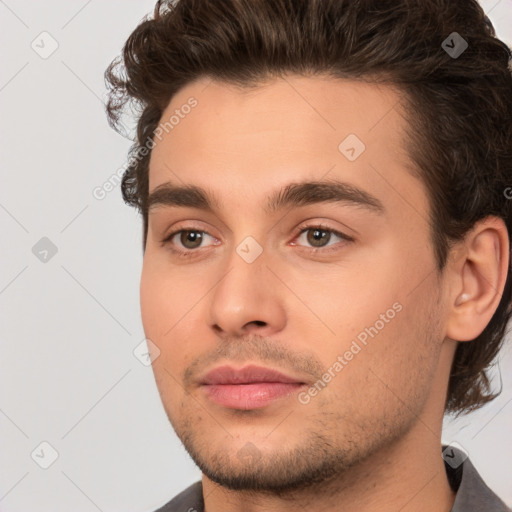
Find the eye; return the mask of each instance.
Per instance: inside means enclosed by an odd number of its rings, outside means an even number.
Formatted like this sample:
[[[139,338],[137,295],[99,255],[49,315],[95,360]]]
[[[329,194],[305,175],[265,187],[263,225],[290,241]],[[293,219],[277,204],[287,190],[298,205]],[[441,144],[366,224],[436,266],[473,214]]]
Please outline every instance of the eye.
[[[314,248],[321,248],[336,244],[336,239],[344,241],[352,241],[354,239],[338,231],[328,228],[330,227],[319,225],[314,226],[301,226],[299,235],[296,240],[304,242]],[[295,241],[292,245],[296,245]]]
[[[161,243],[166,246],[174,253],[181,257],[192,257],[202,249],[209,246],[218,245],[220,241],[205,231],[200,229],[190,228],[186,229],[182,228],[169,233]],[[299,233],[289,245],[297,245],[308,248],[308,244],[314,251],[332,246],[335,246],[331,249],[326,249],[321,252],[339,249],[340,241],[350,242],[355,240],[352,237],[323,225],[303,225],[298,228]],[[210,243],[204,243],[209,241],[210,239]]]
[[[209,238],[215,241],[216,239],[207,233],[207,232],[195,229],[182,229],[171,232],[162,242],[163,245],[169,245],[173,251],[179,254],[185,254],[188,252],[206,246],[202,243]],[[207,245],[215,245],[213,242]]]

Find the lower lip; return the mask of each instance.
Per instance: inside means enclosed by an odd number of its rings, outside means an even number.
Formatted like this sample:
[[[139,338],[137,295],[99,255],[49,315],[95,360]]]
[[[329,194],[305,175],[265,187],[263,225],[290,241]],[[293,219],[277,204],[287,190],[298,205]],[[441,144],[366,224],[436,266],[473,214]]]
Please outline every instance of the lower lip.
[[[214,402],[225,407],[245,410],[262,408],[274,401],[278,399],[286,396],[298,390],[303,385],[299,383],[263,382],[250,384],[237,384],[207,385],[203,386],[210,399]]]

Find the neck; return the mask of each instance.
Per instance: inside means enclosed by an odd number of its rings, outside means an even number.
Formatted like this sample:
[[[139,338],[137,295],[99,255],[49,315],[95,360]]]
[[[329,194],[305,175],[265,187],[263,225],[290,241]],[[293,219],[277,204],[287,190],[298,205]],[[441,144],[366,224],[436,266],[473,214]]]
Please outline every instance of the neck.
[[[429,512],[433,510],[441,512],[450,512],[456,495],[450,488],[441,454],[441,443],[440,439],[441,427],[435,432],[420,419],[404,438],[373,455],[367,460],[361,462],[333,480],[286,496],[244,491],[233,491],[216,484],[203,475],[203,494],[205,502],[205,512],[234,512],[242,509],[246,512],[289,512],[304,509],[326,512],[410,512]]]

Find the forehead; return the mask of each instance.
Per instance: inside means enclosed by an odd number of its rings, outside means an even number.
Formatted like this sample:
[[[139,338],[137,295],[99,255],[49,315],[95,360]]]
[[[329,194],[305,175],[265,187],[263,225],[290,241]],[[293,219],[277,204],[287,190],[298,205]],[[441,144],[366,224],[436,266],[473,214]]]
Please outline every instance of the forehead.
[[[205,77],[186,86],[175,95],[162,115],[159,134],[151,156],[149,182],[150,191],[169,181],[177,185],[196,185],[205,187],[221,195],[229,192],[239,198],[267,197],[270,192],[292,181],[327,177],[342,179],[378,195],[388,196],[394,188],[396,194],[414,194],[420,208],[425,201],[423,186],[406,170],[411,167],[404,142],[408,124],[402,115],[402,94],[395,88],[363,81],[290,75],[251,89],[244,89]]]

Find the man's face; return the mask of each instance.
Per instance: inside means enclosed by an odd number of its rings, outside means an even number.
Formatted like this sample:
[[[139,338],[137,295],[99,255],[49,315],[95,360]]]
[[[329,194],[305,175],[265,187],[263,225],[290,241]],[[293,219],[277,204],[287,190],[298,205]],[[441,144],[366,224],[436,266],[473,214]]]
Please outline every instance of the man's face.
[[[445,383],[437,384],[444,334],[444,300],[427,225],[429,206],[424,186],[409,173],[404,141],[407,125],[398,110],[399,92],[363,82],[290,76],[250,91],[241,91],[229,85],[205,79],[185,86],[172,100],[161,119],[162,124],[175,117],[157,137],[150,164],[150,194],[166,184],[177,187],[198,186],[213,197],[210,211],[192,194],[158,193],[151,208],[141,284],[141,307],[145,334],[161,351],[152,365],[163,404],[176,433],[206,476],[233,489],[286,490],[326,480],[384,448],[433,418],[428,416],[434,403],[442,416]],[[289,378],[290,383],[257,372],[235,373],[251,365],[277,370]],[[282,202],[287,186],[322,181],[331,186],[304,189]],[[235,371],[228,382],[208,372],[227,365]],[[335,192],[334,181],[348,186],[340,200],[324,200]]]

